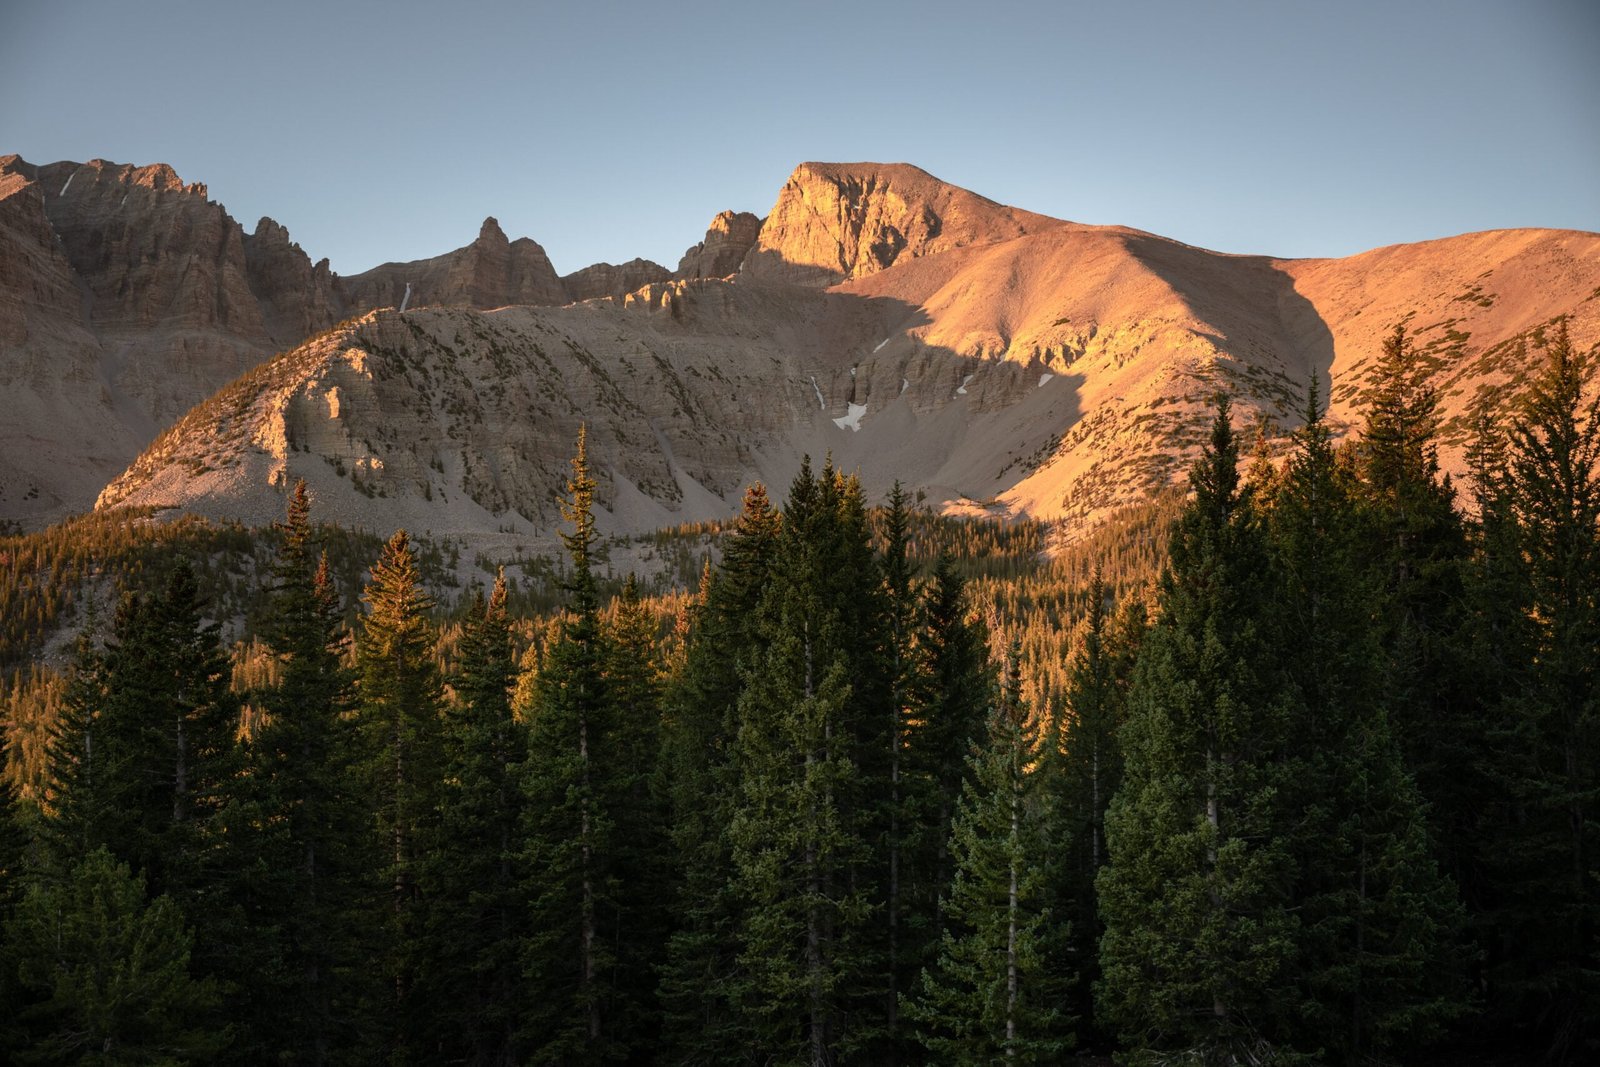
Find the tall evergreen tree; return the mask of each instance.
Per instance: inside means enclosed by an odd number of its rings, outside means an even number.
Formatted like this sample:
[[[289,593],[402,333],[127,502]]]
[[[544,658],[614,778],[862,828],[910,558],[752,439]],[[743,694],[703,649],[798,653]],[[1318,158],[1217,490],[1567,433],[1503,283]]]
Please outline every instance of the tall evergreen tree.
[[[857,692],[853,680],[869,695],[882,678],[872,606],[863,606],[877,589],[857,487],[827,467],[817,479],[805,463],[790,489],[771,583],[761,603],[759,624],[768,646],[749,672],[739,707],[738,758],[740,798],[729,827],[741,913],[741,964],[747,979],[746,1014],[757,1048],[783,1062],[825,1063],[882,1038],[884,1007],[869,923],[880,887],[871,845],[885,808],[868,788],[867,763],[880,768],[886,755],[885,706]]]
[[[1056,779],[1046,784],[1055,791],[1054,803],[1062,873],[1055,887],[1058,897],[1058,921],[1072,920],[1072,953],[1080,971],[1079,1014],[1086,1017],[1091,1009],[1087,998],[1098,975],[1098,946],[1102,927],[1094,883],[1106,861],[1105,814],[1122,778],[1122,756],[1118,739],[1125,703],[1108,614],[1110,592],[1097,568],[1089,587],[1089,610],[1068,679],[1065,723],[1046,745],[1046,765]]]
[[[25,857],[28,844],[28,836],[24,829],[15,788],[10,776],[0,777],[0,931],[8,923],[22,894]],[[4,949],[0,947],[0,1053],[20,1045],[22,1037],[13,1031],[16,1017],[29,999],[17,981],[16,963]],[[0,722],[0,752],[8,752],[6,723]]]
[[[620,914],[627,919],[610,931],[616,963],[618,1024],[635,1048],[654,1049],[659,1045],[660,1023],[654,968],[661,961],[666,939],[667,914],[661,892],[669,881],[666,805],[655,771],[661,748],[662,685],[658,663],[658,627],[656,619],[640,598],[636,577],[631,573],[601,623],[605,644],[604,670],[612,730],[607,747],[607,788],[616,836],[612,866],[625,877],[617,889]]]
[[[1494,988],[1516,1006],[1514,1018],[1531,1020],[1554,1054],[1572,1059],[1591,1053],[1600,1039],[1600,870],[1600,398],[1593,395],[1594,357],[1574,351],[1564,320],[1510,433],[1508,501],[1516,526],[1531,657],[1518,673],[1521,682],[1496,739],[1495,772],[1507,797],[1507,821],[1495,837],[1492,861],[1497,903],[1493,923],[1502,935],[1494,956]]]
[[[268,1059],[284,1055],[300,1063],[323,1064],[358,1040],[349,1023],[357,1015],[360,945],[352,936],[365,866],[372,860],[361,801],[353,786],[356,743],[349,718],[353,678],[341,661],[348,643],[325,554],[318,554],[310,517],[310,500],[303,481],[297,483],[288,504],[263,634],[281,669],[279,684],[255,695],[266,714],[248,747],[249,812],[260,840],[247,884],[252,927],[273,932],[277,958],[259,969],[250,982],[255,1027],[250,1037]]]
[[[1131,1048],[1145,1055],[1182,1052],[1208,1062],[1274,1050],[1293,1006],[1282,985],[1292,975],[1297,933],[1289,896],[1293,859],[1282,836],[1286,718],[1273,673],[1276,655],[1266,632],[1266,551],[1252,500],[1239,486],[1237,449],[1223,396],[1207,446],[1191,475],[1192,500],[1175,526],[1160,592],[1160,618],[1144,643],[1122,739],[1126,777],[1107,814],[1108,864],[1097,880],[1104,930],[1097,1003]]]
[[[1067,992],[1060,980],[1069,922],[1049,911],[1051,854],[1066,842],[1050,840],[1051,797],[1039,787],[1040,765],[1036,758],[1041,720],[1030,721],[1022,701],[1014,646],[1004,691],[991,713],[986,742],[972,747],[972,776],[964,783],[950,834],[954,873],[944,910],[948,919],[935,966],[923,972],[919,996],[910,1009],[929,1054],[936,1063],[966,1065],[1058,1063],[1072,1043],[1070,1016],[1063,1010]]]
[[[506,603],[508,586],[500,573],[487,600],[478,589],[464,625],[454,686],[457,700],[444,719],[446,759],[440,801],[438,842],[425,861],[421,882],[429,900],[419,995],[435,1006],[428,1046],[442,1061],[485,1066],[522,1063],[519,1030],[525,998],[521,957],[523,873],[519,863],[522,796],[517,771],[527,754],[523,725],[513,716],[510,695],[516,672]]]
[[[1394,730],[1406,762],[1429,804],[1432,834],[1446,869],[1457,881],[1472,882],[1472,825],[1483,799],[1470,788],[1474,778],[1471,768],[1483,755],[1472,743],[1483,731],[1472,713],[1476,705],[1463,681],[1467,674],[1460,650],[1462,586],[1465,535],[1449,479],[1441,476],[1437,453],[1440,422],[1438,392],[1428,384],[1429,367],[1400,324],[1387,337],[1377,362],[1360,445],[1360,468],[1385,576],[1380,592],[1386,606],[1376,615],[1388,624],[1381,644],[1389,663],[1386,689]]]
[[[523,962],[530,984],[525,1033],[533,1062],[575,1064],[622,1058],[640,1035],[629,1029],[641,1012],[634,983],[619,971],[619,948],[638,932],[639,915],[631,909],[630,873],[619,865],[618,789],[616,710],[605,675],[611,656],[602,630],[591,556],[597,536],[592,512],[595,481],[589,471],[586,434],[581,432],[562,510],[573,529],[562,534],[573,567],[566,585],[568,614],[537,678],[522,782],[525,796],[523,838],[530,910]]]
[[[1370,539],[1351,474],[1337,465],[1314,380],[1308,393],[1306,418],[1270,509],[1278,630],[1290,654],[1283,659],[1294,720],[1290,735],[1291,801],[1299,816],[1285,831],[1293,842],[1298,875],[1294,894],[1301,925],[1299,1045],[1331,1062],[1358,1063],[1424,1044],[1465,1007],[1459,938],[1464,920],[1453,884],[1439,874],[1428,838],[1424,805],[1402,760],[1384,705],[1383,657],[1375,612],[1384,575],[1369,562]]]
[[[765,645],[756,628],[756,611],[771,576],[781,520],[758,483],[746,491],[742,511],[725,546],[721,566],[709,573],[691,619],[684,665],[666,696],[662,768],[670,809],[672,846],[677,859],[673,912],[675,921],[662,970],[661,993],[668,1046],[678,1063],[725,1063],[749,1054],[750,1042],[739,1026],[741,1015],[735,1008],[739,909],[731,848],[726,829],[738,800],[737,767],[734,757],[742,674],[751,669]]]
[[[391,1061],[410,1062],[424,1057],[417,1041],[427,1016],[413,993],[426,906],[419,888],[419,864],[436,839],[436,817],[443,756],[440,714],[442,686],[433,657],[434,635],[427,614],[433,603],[421,586],[416,559],[407,533],[402,529],[389,538],[373,568],[363,598],[368,608],[357,650],[360,675],[358,719],[366,759],[365,784],[375,809],[375,822],[384,857],[379,888],[386,895],[384,928],[377,934],[378,965],[388,987],[387,1046]]]
[[[890,691],[887,704],[889,745],[886,850],[885,923],[887,998],[884,1055],[891,1066],[911,1057],[910,1035],[902,1030],[899,1017],[900,998],[911,989],[917,974],[912,968],[917,952],[907,953],[904,941],[909,866],[914,838],[913,812],[908,800],[909,768],[906,747],[915,712],[912,705],[919,675],[915,646],[917,602],[911,587],[911,566],[908,556],[910,515],[907,495],[898,480],[891,489],[881,529],[887,634],[885,650]]]
[[[905,909],[902,957],[918,973],[932,964],[945,933],[941,902],[954,874],[948,843],[957,800],[972,770],[966,757],[984,736],[997,682],[989,660],[987,631],[980,621],[970,618],[965,584],[949,555],[939,556],[921,602],[916,640],[917,670],[912,680],[910,722],[906,744],[904,802],[910,827],[902,893]]]
[[[51,846],[51,866],[58,875],[70,870],[96,848],[105,848],[145,879],[153,895],[168,896],[194,929],[194,963],[198,974],[217,977],[235,991],[245,988],[269,937],[252,933],[238,905],[250,843],[247,835],[228,832],[239,802],[238,700],[229,690],[230,674],[215,623],[206,621],[193,567],[180,560],[155,595],[125,594],[116,615],[110,640],[102,653],[85,650],[71,688],[62,732],[52,743],[49,817],[45,835]]]

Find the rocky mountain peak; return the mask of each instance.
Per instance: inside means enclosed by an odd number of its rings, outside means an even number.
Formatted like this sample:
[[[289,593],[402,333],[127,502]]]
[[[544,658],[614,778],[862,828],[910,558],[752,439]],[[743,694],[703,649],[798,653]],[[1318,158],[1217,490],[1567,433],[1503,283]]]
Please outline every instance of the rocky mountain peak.
[[[989,244],[1064,225],[1060,220],[1008,207],[938,179],[919,168],[906,164],[809,162],[799,165],[785,184],[741,270],[751,278],[812,286],[826,286],[879,272],[903,258],[916,258],[970,245]]]
[[[495,217],[489,215],[482,224],[476,243],[482,245],[509,246],[510,241]]]
[[[734,274],[759,237],[762,220],[750,212],[723,211],[713,218],[702,241],[688,249],[680,260],[676,275],[681,278],[711,277],[719,278]]]

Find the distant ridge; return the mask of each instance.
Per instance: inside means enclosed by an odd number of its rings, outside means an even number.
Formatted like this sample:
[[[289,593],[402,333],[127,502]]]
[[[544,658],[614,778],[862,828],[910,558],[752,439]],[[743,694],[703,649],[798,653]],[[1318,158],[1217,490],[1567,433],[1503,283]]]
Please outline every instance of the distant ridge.
[[[879,493],[896,479],[948,510],[1036,516],[1087,530],[1113,509],[1183,479],[1217,389],[1232,390],[1241,426],[1265,416],[1292,427],[1312,372],[1330,386],[1335,427],[1357,423],[1367,374],[1385,332],[1404,321],[1430,360],[1446,420],[1445,465],[1459,472],[1470,413],[1487,405],[1502,411],[1539,358],[1549,325],[1564,315],[1580,348],[1600,341],[1600,235],[1573,231],[1497,230],[1318,261],[1218,254],[1124,227],[1085,226],[998,204],[905,164],[800,164],[765,217],[723,212],[673,270],[641,259],[557,276],[537,242],[510,238],[489,218],[474,241],[442,256],[341,278],[309,257],[269,218],[247,235],[206,192],[163,167],[60,163],[38,168],[13,156],[0,159],[0,366],[18,415],[0,428],[0,517],[36,524],[69,509],[135,503],[266,522],[280,515],[285,486],[307,477],[330,519],[382,529],[400,525],[477,537],[506,528],[546,537],[573,436],[587,423],[608,527],[619,532],[731,513],[749,480],[786,483],[804,455],[830,455]]]

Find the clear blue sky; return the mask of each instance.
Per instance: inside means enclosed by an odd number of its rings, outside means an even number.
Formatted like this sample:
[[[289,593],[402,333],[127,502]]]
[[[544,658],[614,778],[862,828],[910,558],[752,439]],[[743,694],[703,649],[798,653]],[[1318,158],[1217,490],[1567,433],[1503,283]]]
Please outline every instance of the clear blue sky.
[[[906,161],[1002,202],[1077,221],[1130,225],[1223,251],[1314,257],[1488,228],[1547,225],[1600,231],[1600,0],[1034,2],[611,3],[219,2],[0,0],[0,149],[40,163],[64,159],[171,163],[186,181],[201,181],[249,230],[264,213],[282,222],[309,253],[350,274],[387,260],[430,256],[471,241],[486,214],[545,245],[559,271],[641,255],[672,265],[719,209],[767,211],[789,170],[803,159]]]

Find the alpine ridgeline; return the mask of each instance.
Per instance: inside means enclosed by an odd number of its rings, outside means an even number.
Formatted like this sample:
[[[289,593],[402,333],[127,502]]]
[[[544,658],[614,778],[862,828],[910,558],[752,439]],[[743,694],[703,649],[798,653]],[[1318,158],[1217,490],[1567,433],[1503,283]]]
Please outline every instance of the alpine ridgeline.
[[[1330,428],[1339,436],[1356,423],[1385,334],[1403,323],[1441,398],[1445,469],[1460,470],[1474,412],[1513,393],[1537,365],[1547,329],[1564,315],[1579,349],[1600,341],[1600,234],[1551,230],[1496,230],[1319,261],[1219,254],[1128,228],[1078,225],[997,204],[904,164],[801,164],[766,218],[724,211],[673,270],[645,260],[597,265],[560,277],[535,241],[509,240],[492,218],[471,244],[445,255],[341,278],[310,258],[269,218],[248,235],[199,185],[184,185],[168,167],[62,163],[40,166],[0,157],[0,372],[15,412],[0,429],[0,517],[34,525],[83,506],[150,505],[262,523],[282,514],[284,493],[304,477],[329,521],[458,533],[553,529],[569,443],[586,422],[601,527],[615,533],[732,514],[750,480],[787,484],[805,454],[826,455],[877,491],[896,479],[947,509],[1070,519],[1077,530],[1183,476],[1209,426],[1209,397],[1227,389],[1241,426],[1267,417],[1292,428],[1310,376],[1331,384]]]

